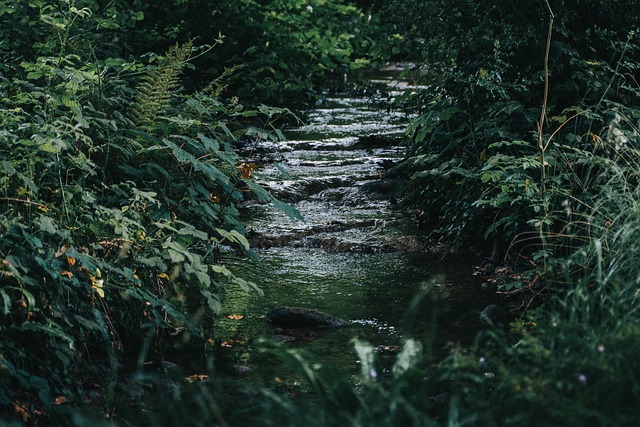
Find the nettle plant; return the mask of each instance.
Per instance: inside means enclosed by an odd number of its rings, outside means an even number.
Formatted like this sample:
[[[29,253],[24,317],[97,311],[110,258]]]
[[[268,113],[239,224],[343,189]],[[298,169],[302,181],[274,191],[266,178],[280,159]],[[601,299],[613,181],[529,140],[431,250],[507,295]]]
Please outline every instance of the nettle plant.
[[[0,131],[0,331],[1,403],[30,418],[37,410],[50,411],[57,395],[71,398],[78,389],[69,373],[89,359],[116,373],[122,354],[138,354],[142,338],[176,335],[183,341],[203,336],[201,325],[219,315],[225,287],[233,285],[248,291],[260,291],[255,285],[236,276],[220,262],[219,245],[243,252],[250,251],[237,206],[252,191],[265,202],[278,204],[294,217],[300,214],[278,201],[251,180],[252,165],[236,154],[241,138],[263,137],[278,140],[282,135],[274,128],[277,121],[290,112],[265,106],[247,111],[237,100],[224,98],[222,81],[216,80],[202,90],[188,94],[181,90],[180,77],[195,56],[208,54],[214,46],[175,45],[164,55],[150,54],[139,60],[98,57],[99,44],[82,51],[82,28],[105,24],[105,17],[97,16],[96,3],[85,1],[80,9],[72,2],[55,2],[33,2],[26,6],[0,9],[1,16],[32,27],[16,26],[8,31],[28,31],[42,41],[32,46],[17,44],[2,57]],[[39,15],[41,20],[29,21],[29,15]]]

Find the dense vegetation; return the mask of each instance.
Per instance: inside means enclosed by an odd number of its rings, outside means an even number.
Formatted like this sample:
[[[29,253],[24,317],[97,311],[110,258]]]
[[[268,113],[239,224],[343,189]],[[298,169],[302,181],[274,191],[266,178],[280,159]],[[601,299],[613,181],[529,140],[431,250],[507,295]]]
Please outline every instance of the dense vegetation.
[[[81,399],[92,384],[102,385],[108,408],[121,364],[139,356],[142,364],[163,346],[187,346],[204,339],[212,317],[219,314],[225,287],[238,285],[247,291],[259,290],[220,264],[220,246],[250,251],[237,207],[249,196],[283,207],[291,216],[299,215],[251,181],[253,166],[237,153],[256,139],[278,140],[283,136],[275,126],[279,119],[296,119],[287,109],[264,106],[263,101],[276,103],[289,96],[297,107],[309,103],[316,80],[349,66],[358,35],[344,32],[362,17],[354,7],[335,2],[218,2],[213,10],[203,1],[154,2],[150,1],[38,0],[0,3],[0,236],[0,382],[2,411],[30,423],[44,422],[58,410],[56,404]]]
[[[356,342],[363,369],[356,397],[345,393],[345,383],[320,370],[308,382],[315,385],[320,378],[330,384],[318,407],[295,413],[314,425],[350,424],[359,425],[636,425],[640,418],[634,403],[639,399],[637,350],[640,334],[638,311],[638,219],[640,115],[640,52],[637,41],[639,10],[636,1],[396,1],[385,1],[378,15],[388,57],[413,61],[417,65],[410,75],[427,88],[406,95],[402,102],[413,105],[421,115],[407,128],[408,158],[398,169],[411,178],[409,201],[422,210],[422,219],[451,250],[473,250],[491,254],[495,262],[514,262],[529,271],[504,280],[499,290],[514,298],[517,318],[506,335],[499,328],[480,335],[473,349],[455,349],[444,361],[423,360],[415,342],[408,341],[393,368],[389,385],[376,379],[374,349]],[[325,418],[334,407],[340,407],[336,418]]]
[[[72,410],[95,383],[100,382],[105,414],[110,410],[118,374],[127,359],[141,362],[170,347],[201,346],[228,286],[260,291],[220,263],[220,249],[250,252],[238,208],[247,197],[256,197],[298,215],[251,181],[253,166],[239,154],[257,138],[279,140],[278,122],[296,119],[290,110],[308,106],[325,80],[376,59],[408,60],[416,65],[411,74],[423,87],[400,100],[420,113],[407,130],[408,154],[398,171],[411,178],[409,202],[421,209],[426,223],[453,249],[490,247],[495,260],[524,260],[532,269],[506,290],[524,298],[509,335],[498,329],[483,334],[473,349],[454,349],[446,360],[423,358],[423,345],[409,339],[385,376],[370,344],[355,341],[363,372],[358,379],[345,378],[290,349],[269,349],[301,372],[314,396],[308,403],[265,391],[266,425],[636,425],[640,388],[638,286],[640,86],[640,51],[636,42],[640,10],[634,0],[497,1],[391,0],[376,2],[253,0],[209,2],[200,0],[153,1],[31,0],[0,2],[0,400],[2,415],[27,423],[82,423],[84,418]],[[194,425],[225,424],[208,390],[202,387],[188,403],[175,402],[165,417]]]

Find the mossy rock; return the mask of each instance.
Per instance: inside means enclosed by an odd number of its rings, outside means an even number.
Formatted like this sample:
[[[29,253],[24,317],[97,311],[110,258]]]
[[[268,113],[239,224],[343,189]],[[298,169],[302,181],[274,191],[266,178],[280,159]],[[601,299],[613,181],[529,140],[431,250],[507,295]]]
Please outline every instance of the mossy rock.
[[[326,313],[316,310],[298,307],[289,307],[283,306],[271,310],[267,313],[266,317],[269,322],[277,325],[289,327],[327,327],[336,328],[348,326],[349,322]]]

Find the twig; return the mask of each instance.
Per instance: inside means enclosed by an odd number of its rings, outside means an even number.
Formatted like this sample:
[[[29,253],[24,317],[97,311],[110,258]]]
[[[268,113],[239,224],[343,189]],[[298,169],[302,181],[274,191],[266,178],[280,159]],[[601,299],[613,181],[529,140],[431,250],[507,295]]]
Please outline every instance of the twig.
[[[29,200],[7,197],[0,197],[0,201],[9,201],[13,202],[22,203],[30,205],[34,205],[38,207],[45,208],[46,208],[46,205],[37,202],[33,202]]]
[[[546,287],[543,287],[532,297],[531,298],[524,309],[522,313],[522,317],[526,313],[537,296],[539,296],[545,288]]]
[[[549,10],[549,25],[545,51],[544,66],[544,91],[540,119],[538,123],[538,147],[540,154],[541,177],[540,178],[540,193],[543,205],[543,210],[546,218],[548,211],[548,205],[546,191],[546,168],[545,153],[551,140],[549,138],[545,144],[543,141],[543,130],[546,118],[546,112],[548,104],[549,82],[549,66],[550,48],[552,36],[553,26],[555,15],[552,10],[548,0],[544,0]],[[540,222],[540,237],[543,249],[547,248],[544,233],[544,222]],[[547,267],[546,254],[544,260],[544,266]]]

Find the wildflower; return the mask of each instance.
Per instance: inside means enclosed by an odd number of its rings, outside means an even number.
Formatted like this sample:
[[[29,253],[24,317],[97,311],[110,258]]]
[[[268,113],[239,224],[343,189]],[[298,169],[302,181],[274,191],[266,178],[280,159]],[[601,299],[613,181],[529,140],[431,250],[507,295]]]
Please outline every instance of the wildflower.
[[[587,379],[586,375],[584,374],[579,374],[578,378],[579,382],[580,382],[584,384],[586,383]]]
[[[306,8],[308,11],[312,13],[313,11],[313,7],[310,5],[309,4]]]
[[[375,369],[371,369],[369,373],[369,374],[372,379],[376,379],[377,377],[377,373]]]
[[[483,357],[481,357],[478,359],[479,363],[483,363],[487,360]]]
[[[606,350],[605,349],[604,345],[599,345],[598,348],[598,352],[600,353],[602,353]]]

